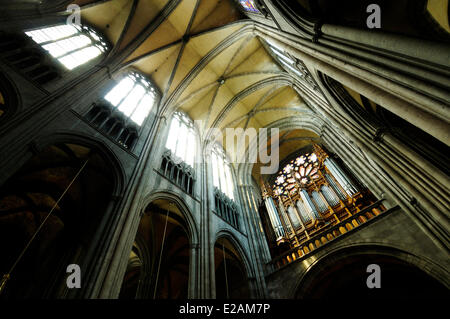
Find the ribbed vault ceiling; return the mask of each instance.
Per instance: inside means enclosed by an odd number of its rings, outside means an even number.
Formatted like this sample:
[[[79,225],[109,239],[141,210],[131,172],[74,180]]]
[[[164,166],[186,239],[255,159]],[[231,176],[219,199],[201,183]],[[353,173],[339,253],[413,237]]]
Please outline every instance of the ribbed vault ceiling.
[[[301,98],[291,86],[293,81],[290,75],[283,70],[267,51],[259,38],[253,34],[253,24],[243,15],[234,1],[228,0],[183,0],[179,1],[157,0],[111,0],[109,1],[77,1],[82,5],[82,19],[103,32],[114,46],[110,55],[125,54],[121,68],[133,67],[152,79],[162,94],[162,107],[164,112],[170,115],[172,111],[180,109],[190,115],[193,120],[202,120],[203,124],[199,129],[202,137],[206,137],[206,129],[211,127],[224,128],[251,128],[260,129],[280,120],[307,112],[308,108]],[[286,151],[281,144],[280,154],[290,155],[292,148],[300,148],[304,146],[305,141],[296,141],[300,143],[286,142]],[[299,132],[297,137],[316,136],[309,131]]]

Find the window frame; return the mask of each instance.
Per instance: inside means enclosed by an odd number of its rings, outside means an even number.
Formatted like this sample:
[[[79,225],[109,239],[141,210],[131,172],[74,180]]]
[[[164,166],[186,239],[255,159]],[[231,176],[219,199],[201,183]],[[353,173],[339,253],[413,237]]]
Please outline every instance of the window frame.
[[[197,133],[195,129],[194,121],[185,113],[180,111],[176,111],[171,118],[169,126],[169,131],[166,138],[165,148],[170,151],[172,156],[176,159],[180,159],[187,165],[192,168],[195,168],[195,164],[197,159],[197,148],[198,142],[197,137]],[[184,156],[180,156],[179,147],[180,145],[184,145]],[[174,126],[175,120],[177,123],[177,129],[175,130]],[[194,152],[190,152],[191,149],[192,147],[196,150]],[[190,157],[190,153],[193,155]],[[174,135],[176,131],[176,136]],[[183,138],[183,133],[185,135]]]
[[[235,189],[233,172],[231,164],[223,147],[216,143],[213,147],[211,153],[211,163],[213,174],[213,183],[214,187],[222,193],[229,199],[235,202]]]
[[[60,67],[66,71],[73,71],[99,58],[104,58],[112,46],[106,38],[106,37],[89,25],[85,24],[79,25],[70,25],[63,22],[32,28],[24,30],[23,33],[41,49],[47,53]],[[78,47],[73,50],[67,50],[62,55],[54,56],[45,46],[81,36],[87,37],[92,43]],[[63,26],[73,27],[78,31],[59,38],[55,38],[40,42],[36,40],[38,37],[31,34],[36,32],[58,27],[65,27]],[[67,66],[61,59],[69,57],[87,48],[94,48],[99,49],[100,53],[72,67]],[[45,36],[50,37],[49,35],[44,33]]]
[[[273,192],[278,196],[282,196],[286,197],[293,196],[297,191],[297,187],[304,189],[309,188],[314,182],[314,180],[320,177],[319,173],[321,166],[317,155],[313,152],[303,152],[298,154],[288,162],[276,173],[272,187]],[[296,179],[294,176],[295,174],[299,176]],[[305,182],[299,181],[304,179]],[[290,167],[293,169],[288,170]]]
[[[105,93],[101,96],[103,102],[109,104],[111,107],[111,111],[113,115],[117,115],[124,120],[124,124],[133,128],[139,132],[145,125],[153,109],[158,106],[159,100],[159,92],[157,88],[149,78],[134,70],[128,70],[121,75],[118,79],[114,81],[114,84],[109,86]],[[126,100],[137,86],[139,85],[145,89],[145,91],[140,98],[134,105],[133,109],[129,116],[119,108]],[[126,93],[121,95],[118,102],[115,104],[106,97],[111,94],[127,78],[134,81],[132,88]],[[145,97],[150,94],[153,94],[153,102],[151,107],[149,107],[146,115],[140,122],[140,124],[133,119],[133,116],[140,107]],[[143,103],[142,107],[145,107]]]

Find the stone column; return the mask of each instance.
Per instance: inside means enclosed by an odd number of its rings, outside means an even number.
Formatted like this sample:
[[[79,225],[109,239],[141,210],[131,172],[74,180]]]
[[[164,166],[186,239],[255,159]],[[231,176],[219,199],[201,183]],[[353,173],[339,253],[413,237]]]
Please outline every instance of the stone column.
[[[198,267],[198,259],[199,244],[197,243],[192,243],[190,246],[190,259],[189,272],[188,295],[188,299],[194,299],[198,298],[198,274],[199,276]]]
[[[416,126],[450,146],[450,129],[448,111],[448,106],[435,100],[425,98],[414,91],[400,86],[387,78],[383,78],[375,74],[339,59],[334,58],[321,52],[315,47],[310,48],[311,44],[303,46],[301,40],[295,41],[281,36],[273,32],[264,29],[259,27],[255,33],[269,40],[287,52],[309,65],[313,65],[317,70],[333,78],[343,84],[351,88]],[[402,91],[408,90],[407,94]],[[392,78],[396,75],[392,73]]]
[[[242,213],[245,219],[248,239],[248,245],[250,249],[248,256],[251,257],[249,261],[254,272],[255,278],[255,288],[256,298],[265,298],[267,294],[265,281],[264,266],[267,261],[268,255],[268,249],[267,244],[263,238],[261,232],[259,231],[260,227],[260,223],[259,218],[257,218],[258,211],[255,202],[252,203],[252,191],[253,187],[250,185],[239,185],[240,202],[242,206]]]
[[[199,265],[198,263],[199,273],[199,295],[196,297],[202,299],[215,298],[216,294],[215,276],[214,247],[215,244],[211,228],[211,216],[214,205],[213,180],[211,162],[211,154],[204,152],[204,161],[201,166],[202,167],[201,172],[203,172],[199,178],[202,184],[201,191],[201,207],[200,234]]]
[[[329,37],[350,42],[356,43],[360,46],[375,48],[383,51],[394,52],[399,55],[407,56],[418,60],[429,61],[436,64],[445,66],[448,65],[449,53],[449,47],[447,44],[423,40],[391,33],[386,33],[378,31],[376,32],[366,30],[362,30],[343,26],[324,24],[321,28],[324,37]]]
[[[391,199],[395,199],[417,224],[433,239],[435,243],[441,247],[446,247],[449,240],[447,229],[449,229],[448,220],[442,210],[436,208],[436,202],[433,202],[432,198],[440,195],[436,193],[431,194],[422,189],[420,184],[408,179],[407,175],[411,168],[398,170],[405,165],[405,160],[395,160],[394,156],[399,155],[399,150],[394,150],[390,153],[380,146],[380,138],[376,139],[367,129],[367,123],[351,123],[348,119],[344,118],[327,106],[313,102],[329,119],[331,123],[339,132],[332,136],[328,143],[335,144],[334,150],[338,154],[345,152],[350,152],[344,157],[348,163],[358,161],[361,156],[365,157],[368,162],[372,161],[376,166],[373,177],[379,181],[377,187],[382,188],[384,193],[388,194]],[[324,86],[323,89],[333,106],[337,103]],[[367,162],[361,161],[361,171],[370,170]],[[355,152],[354,148],[358,148],[362,153]],[[346,146],[353,144],[352,148]],[[373,136],[372,140],[369,136]]]

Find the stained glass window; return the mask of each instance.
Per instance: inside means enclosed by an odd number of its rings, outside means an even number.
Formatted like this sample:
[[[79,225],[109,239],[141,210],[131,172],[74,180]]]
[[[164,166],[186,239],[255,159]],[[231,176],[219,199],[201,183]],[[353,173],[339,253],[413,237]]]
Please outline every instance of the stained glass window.
[[[140,126],[148,115],[155,103],[156,92],[152,85],[146,78],[139,74],[131,71],[130,73],[119,81],[104,97],[110,103],[133,122]]]
[[[245,10],[251,12],[259,13],[259,11],[256,7],[253,0],[239,0],[239,1],[241,5],[244,9]]]
[[[107,51],[108,47],[107,43],[91,28],[84,26],[63,24],[29,31],[24,33],[32,38],[35,42],[39,44],[68,69],[71,70],[97,57]]]
[[[296,194],[298,188],[307,187],[314,179],[318,179],[320,176],[318,175],[319,163],[316,154],[312,153],[306,153],[292,160],[282,168],[275,179],[275,183],[273,189],[275,195],[278,196],[282,195],[287,196]]]

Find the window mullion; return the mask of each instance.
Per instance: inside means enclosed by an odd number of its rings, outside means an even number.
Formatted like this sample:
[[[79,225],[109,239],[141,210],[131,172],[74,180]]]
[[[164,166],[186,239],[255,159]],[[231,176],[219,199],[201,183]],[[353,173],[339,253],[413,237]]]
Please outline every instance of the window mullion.
[[[221,170],[220,171],[220,188],[222,191],[222,192],[226,193],[226,189],[225,174],[225,167],[224,163],[223,154],[221,157],[220,166]]]
[[[232,182],[231,164],[227,163],[226,164],[226,178],[227,192],[227,196],[231,199],[235,198],[234,197],[234,188]]]
[[[187,133],[185,137],[186,148],[185,151],[184,158],[185,162],[188,162],[189,156],[189,154],[188,156],[190,149],[188,148],[192,145],[190,145],[191,133],[189,128],[186,124],[187,129]],[[191,165],[190,163],[187,165]]]
[[[114,108],[118,110],[120,106],[129,95],[134,89],[137,85],[137,84],[134,80],[134,84],[132,88],[128,91],[126,95],[124,95],[120,101]]]
[[[219,190],[221,190],[222,192],[221,175],[221,169],[222,165],[221,163],[221,159],[218,155],[217,158],[217,166],[218,180],[217,178],[218,182],[218,186]]]
[[[133,118],[132,117],[136,111],[142,101],[147,94],[147,92],[144,87],[145,92],[144,93],[136,104],[132,112],[130,113],[129,118]]]
[[[175,157],[178,151],[178,145],[181,128],[181,124],[182,124],[178,118],[177,116],[176,118],[175,118],[178,123],[178,127],[177,134],[175,142],[175,146],[173,152],[174,150],[174,152]]]

